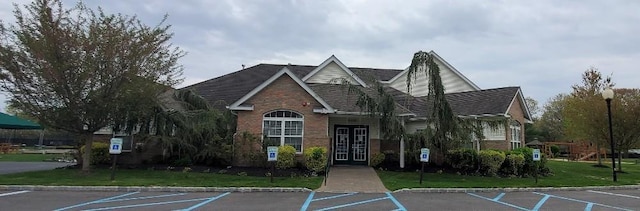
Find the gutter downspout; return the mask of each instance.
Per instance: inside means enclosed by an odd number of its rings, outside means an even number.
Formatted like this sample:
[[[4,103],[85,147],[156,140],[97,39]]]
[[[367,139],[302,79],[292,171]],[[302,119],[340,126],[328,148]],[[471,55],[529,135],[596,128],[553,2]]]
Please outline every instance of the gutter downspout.
[[[400,142],[400,151],[399,155],[400,159],[400,168],[404,168],[405,166],[405,142],[404,137],[405,137],[404,133],[401,137]],[[405,125],[405,121],[404,118],[401,118],[401,125],[404,129]]]

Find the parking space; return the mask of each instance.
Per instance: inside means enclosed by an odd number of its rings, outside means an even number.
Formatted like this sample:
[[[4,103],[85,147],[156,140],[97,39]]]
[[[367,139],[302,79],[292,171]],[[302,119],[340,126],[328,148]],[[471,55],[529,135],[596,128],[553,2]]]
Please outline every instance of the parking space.
[[[640,206],[640,190],[588,190],[584,191],[513,192],[442,193],[336,193],[314,192],[257,192],[253,193],[233,192],[190,192],[186,193],[178,192],[108,192],[86,191],[77,192],[61,191],[0,191],[0,210],[53,210],[60,211],[93,210],[231,210],[586,210],[638,210]]]
[[[300,210],[335,210],[339,209],[344,210],[407,210],[395,198],[391,193],[380,194],[366,193],[319,193],[311,192]]]

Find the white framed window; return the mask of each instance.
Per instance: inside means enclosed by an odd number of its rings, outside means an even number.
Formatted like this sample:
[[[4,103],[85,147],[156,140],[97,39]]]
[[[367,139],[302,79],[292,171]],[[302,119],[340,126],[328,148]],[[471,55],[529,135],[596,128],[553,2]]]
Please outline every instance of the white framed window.
[[[511,145],[511,149],[516,149],[521,147],[521,124],[517,121],[513,121],[510,126],[511,138],[511,142],[510,140]]]
[[[483,135],[485,136],[485,140],[500,140],[504,141],[506,138],[505,130],[505,126],[504,125],[500,125],[496,127],[492,127],[489,123],[485,122],[483,122]]]
[[[304,125],[304,119],[302,115],[296,112],[284,110],[277,110],[279,111],[274,111],[264,114],[263,119],[263,133],[265,140],[272,142],[279,143],[281,146],[286,145],[290,145],[294,147],[297,153],[302,153]]]

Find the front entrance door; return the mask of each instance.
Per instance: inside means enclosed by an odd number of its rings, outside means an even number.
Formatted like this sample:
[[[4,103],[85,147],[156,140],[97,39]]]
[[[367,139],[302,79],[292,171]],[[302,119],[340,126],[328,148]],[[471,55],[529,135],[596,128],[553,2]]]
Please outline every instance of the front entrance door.
[[[335,125],[334,142],[334,164],[366,165],[368,164],[367,160],[368,156],[368,145],[369,141],[368,132],[368,126],[353,126]]]

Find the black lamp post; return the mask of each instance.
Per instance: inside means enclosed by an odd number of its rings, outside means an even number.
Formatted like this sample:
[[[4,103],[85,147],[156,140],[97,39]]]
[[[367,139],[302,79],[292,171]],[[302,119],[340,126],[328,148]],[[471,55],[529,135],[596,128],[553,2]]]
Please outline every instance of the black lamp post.
[[[602,93],[602,95],[605,100],[607,104],[608,113],[609,131],[610,139],[611,157],[612,161],[613,177],[613,181],[616,182],[617,180],[616,168],[615,163],[615,154],[613,137],[612,124],[611,106],[611,102],[614,96],[614,91],[610,88],[606,88]]]

